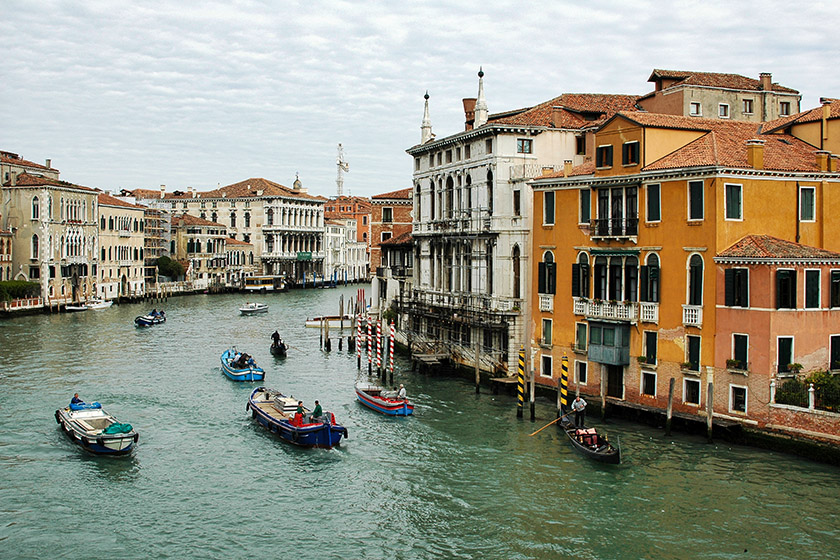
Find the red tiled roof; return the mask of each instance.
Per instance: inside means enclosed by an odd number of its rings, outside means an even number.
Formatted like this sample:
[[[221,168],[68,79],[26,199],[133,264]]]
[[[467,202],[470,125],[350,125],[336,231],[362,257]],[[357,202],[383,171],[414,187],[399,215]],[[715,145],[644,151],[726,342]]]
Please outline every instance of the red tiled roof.
[[[133,190],[123,189],[122,193],[128,196],[132,196],[136,199],[156,199],[160,198],[161,191],[158,190],[137,188]]]
[[[771,132],[783,129],[791,125],[812,122],[817,122],[822,119],[823,107],[821,106],[812,109],[765,123],[764,128],[767,132]],[[835,119],[840,118],[840,99],[824,98],[828,101],[829,113],[828,119]]]
[[[808,246],[766,235],[747,235],[728,248],[720,252],[717,256],[727,258],[752,259],[771,259],[780,260],[803,259],[825,259],[836,260],[840,259],[840,253],[814,247]]]
[[[16,165],[36,168],[53,171],[59,174],[59,170],[54,168],[23,159],[17,154],[5,151],[0,151],[0,162],[11,165]]]
[[[205,226],[215,226],[224,228],[227,227],[222,224],[214,222],[185,213],[179,216],[173,216],[172,221],[173,225],[179,225],[183,221],[183,225],[190,226],[198,225]]]
[[[555,127],[553,112],[553,107],[560,107],[560,120],[556,124],[558,128],[583,128],[597,125],[605,119],[620,111],[635,111],[638,96],[634,95],[606,94],[564,94],[553,99],[535,106],[508,112],[490,115],[487,121],[491,124],[504,124]]]
[[[590,175],[594,174],[596,168],[594,163],[596,162],[590,161],[574,167],[573,168],[568,176],[570,177],[577,176]],[[548,174],[535,177],[534,180],[537,180],[547,178],[560,178],[564,177],[564,170],[559,170]]]
[[[685,85],[691,85],[722,88],[755,91],[761,91],[761,80],[736,74],[669,70],[659,69],[654,69],[648,81],[655,82],[659,78],[674,79],[680,81],[668,87],[675,87]],[[773,92],[799,94],[798,91],[772,83],[771,88]]]
[[[412,199],[413,188],[407,188],[382,194],[374,195],[372,199]]]
[[[96,189],[73,184],[68,182],[41,176],[24,173],[17,174],[15,187],[51,186],[75,189],[92,192],[97,192]],[[11,188],[11,181],[7,181],[3,186],[7,188]]]
[[[247,242],[233,238],[227,238],[225,242],[227,246],[234,245],[247,245],[249,246],[253,244],[249,242]]]
[[[100,193],[98,196],[98,204],[102,205],[124,207],[129,208],[142,210],[146,208],[140,205],[132,204],[123,200],[114,197],[105,193]]]
[[[413,241],[413,237],[411,232],[407,232],[380,242],[379,246],[391,246],[411,244]]]
[[[251,178],[239,182],[206,192],[197,193],[200,198],[223,198],[223,193],[225,198],[245,198],[261,196],[290,196],[307,199],[315,200],[319,198],[287,187],[263,178]],[[261,190],[263,194],[258,194]],[[187,193],[186,197],[191,196]]]

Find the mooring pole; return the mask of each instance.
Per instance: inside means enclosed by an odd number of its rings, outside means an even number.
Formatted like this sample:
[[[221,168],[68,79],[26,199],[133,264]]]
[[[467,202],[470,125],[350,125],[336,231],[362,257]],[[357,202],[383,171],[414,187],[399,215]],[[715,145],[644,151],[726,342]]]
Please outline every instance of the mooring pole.
[[[670,437],[671,433],[672,416],[673,408],[673,399],[675,382],[675,378],[671,377],[669,381],[669,389],[667,409],[666,418],[666,428],[665,435]]]
[[[480,345],[477,337],[476,336],[475,353],[475,393],[478,394],[480,393]]]
[[[562,415],[568,405],[568,358],[564,352],[561,363],[561,376],[559,381],[557,415],[558,419]]]
[[[523,418],[524,396],[525,389],[524,386],[525,355],[524,346],[521,346],[519,353],[518,364],[517,395],[517,418]]]
[[[606,381],[606,372],[604,367],[602,364],[601,369],[600,391],[601,409],[601,418],[602,422],[605,421],[606,411],[606,395],[605,391]]]
[[[712,436],[713,428],[713,409],[714,389],[713,382],[709,381],[707,389],[707,403],[706,407],[707,417],[706,421],[707,427],[707,438],[709,443],[713,442]]]

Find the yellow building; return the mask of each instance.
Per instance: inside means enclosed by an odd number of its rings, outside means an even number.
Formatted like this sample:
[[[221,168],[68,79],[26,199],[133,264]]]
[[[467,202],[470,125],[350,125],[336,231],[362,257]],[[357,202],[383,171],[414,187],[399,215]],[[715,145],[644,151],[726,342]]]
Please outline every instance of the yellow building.
[[[144,252],[145,208],[119,199],[101,192],[98,196],[99,210],[99,245],[100,249],[98,283],[96,290],[100,298],[109,300],[121,297],[142,297],[145,291]]]
[[[186,214],[172,217],[172,238],[170,252],[173,259],[187,262],[185,273],[187,281],[192,283],[193,289],[220,289],[224,288],[227,261],[226,242],[228,238],[227,229],[224,225]]]
[[[704,415],[708,382],[714,385],[713,414],[750,423],[769,423],[767,416],[772,371],[752,372],[734,372],[726,365],[735,363],[729,340],[718,335],[733,333],[733,324],[718,324],[718,309],[725,305],[725,268],[738,262],[727,249],[754,234],[770,235],[798,246],[840,251],[840,223],[830,218],[840,210],[840,178],[838,158],[769,122],[764,133],[753,123],[645,113],[620,113],[604,124],[595,134],[595,162],[531,181],[534,192],[531,299],[533,343],[538,383],[556,386],[563,356],[569,357],[570,390],[653,410],[666,408],[671,377],[675,379],[674,410]],[[803,249],[799,260],[786,244],[793,279],[792,310],[825,313],[821,336],[840,335],[840,308],[834,310],[828,296],[834,276],[829,270],[836,256]],[[817,277],[818,309],[804,309],[804,296],[795,290],[797,274],[802,286]],[[775,364],[776,343],[752,336],[749,348]],[[752,326],[785,315],[789,310],[749,309]],[[812,267],[825,269],[825,275],[805,277],[809,258],[823,259]],[[750,266],[766,264],[760,258],[750,260]],[[757,288],[758,276],[750,281]]]

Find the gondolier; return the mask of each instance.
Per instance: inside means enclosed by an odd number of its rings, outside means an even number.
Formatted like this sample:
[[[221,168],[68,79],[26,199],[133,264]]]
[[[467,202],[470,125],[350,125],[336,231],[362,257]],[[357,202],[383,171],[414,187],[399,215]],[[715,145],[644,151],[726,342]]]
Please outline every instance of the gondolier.
[[[277,330],[275,330],[271,337],[273,341],[275,346],[277,346],[279,342],[280,338],[280,336]]]
[[[575,426],[581,428],[585,426],[585,408],[587,404],[585,400],[578,395],[573,402],[571,407],[575,414]]]

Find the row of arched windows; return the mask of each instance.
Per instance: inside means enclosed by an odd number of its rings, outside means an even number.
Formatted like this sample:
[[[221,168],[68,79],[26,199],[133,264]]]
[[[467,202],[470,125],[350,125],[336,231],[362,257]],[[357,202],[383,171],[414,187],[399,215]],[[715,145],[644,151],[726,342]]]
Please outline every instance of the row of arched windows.
[[[143,248],[124,246],[119,246],[115,247],[109,247],[107,250],[107,261],[113,261],[142,260],[144,257],[144,253]],[[104,263],[106,260],[106,250],[103,246],[101,249],[101,259]]]
[[[87,201],[82,199],[66,199],[61,196],[60,203],[60,220],[75,221],[86,221],[87,209]],[[37,195],[31,199],[31,217],[34,221],[41,218],[41,201]],[[52,196],[47,197],[47,217],[51,219],[53,215]]]
[[[144,232],[144,220],[126,216],[110,216],[107,220],[107,229],[113,231],[115,230],[124,231]],[[100,216],[100,229],[104,232],[106,229],[106,220],[105,216]]]
[[[200,239],[189,239],[187,242],[187,253],[214,253],[224,251],[224,241],[216,239],[208,239],[205,246]],[[206,251],[201,249],[206,246]]]
[[[428,220],[452,219],[467,215],[476,209],[486,209],[489,215],[493,216],[494,206],[493,186],[494,179],[492,170],[488,170],[486,175],[485,196],[481,197],[478,191],[473,189],[472,177],[470,173],[466,173],[463,179],[460,175],[447,177],[445,181],[441,179],[429,181],[429,209]],[[419,219],[423,219],[422,208],[421,183],[416,183],[415,188],[414,206],[415,214]]]

